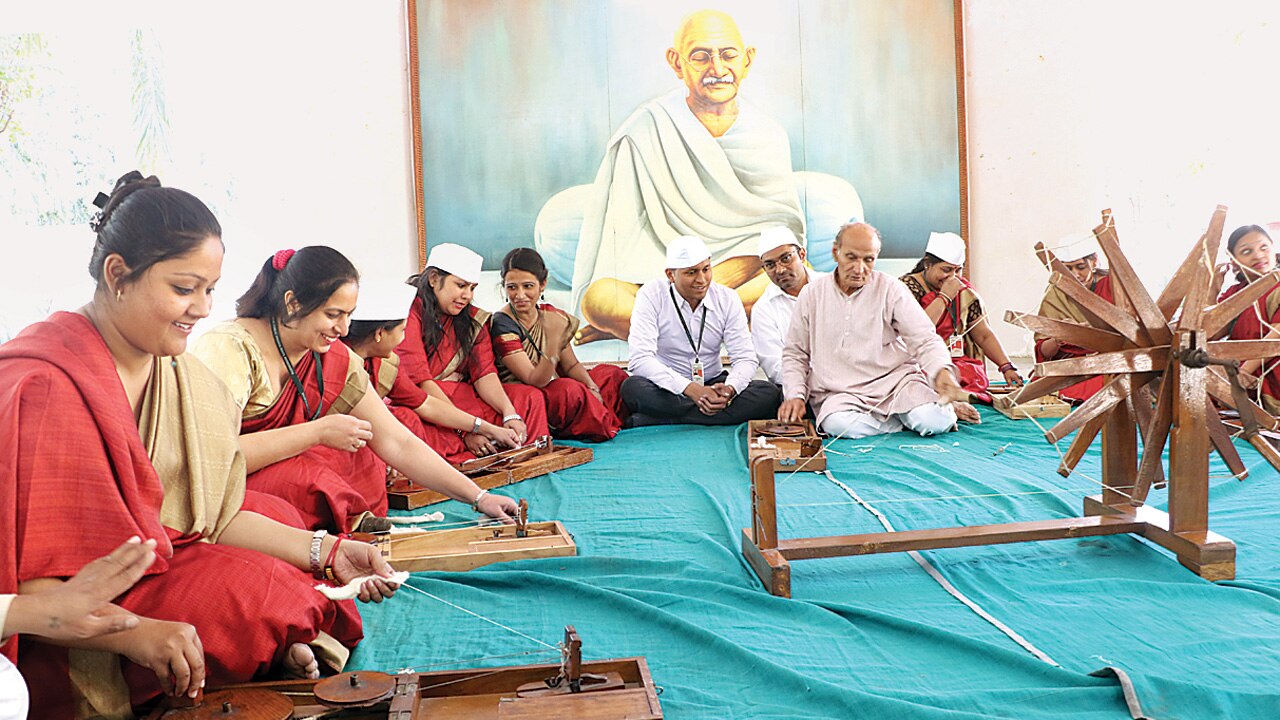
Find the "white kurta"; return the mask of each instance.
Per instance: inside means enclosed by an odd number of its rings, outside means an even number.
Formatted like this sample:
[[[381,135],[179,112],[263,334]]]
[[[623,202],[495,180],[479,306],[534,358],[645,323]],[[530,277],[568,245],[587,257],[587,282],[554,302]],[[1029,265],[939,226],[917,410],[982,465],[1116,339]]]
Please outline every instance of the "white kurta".
[[[775,384],[781,384],[781,354],[797,299],[783,291],[775,284],[771,283],[752,307],[751,322],[751,333],[753,343],[760,366],[766,377]],[[808,282],[827,274],[818,272],[806,267]]]
[[[580,308],[582,294],[591,283],[606,276],[641,285],[664,265],[666,244],[679,235],[694,235],[704,240],[715,264],[733,256],[755,256],[756,238],[764,228],[785,224],[804,242],[804,218],[795,188],[788,137],[781,125],[740,99],[739,116],[728,131],[716,139],[687,107],[684,87],[638,107],[612,137],[593,184],[581,227],[573,277],[573,309]]]
[[[925,313],[903,283],[876,270],[864,286],[848,296],[837,287],[834,274],[816,278],[800,291],[782,355],[783,398],[808,400],[814,407],[819,424],[830,414],[848,410],[868,412],[878,421],[939,399],[931,384],[937,373],[952,367],[949,353]]]

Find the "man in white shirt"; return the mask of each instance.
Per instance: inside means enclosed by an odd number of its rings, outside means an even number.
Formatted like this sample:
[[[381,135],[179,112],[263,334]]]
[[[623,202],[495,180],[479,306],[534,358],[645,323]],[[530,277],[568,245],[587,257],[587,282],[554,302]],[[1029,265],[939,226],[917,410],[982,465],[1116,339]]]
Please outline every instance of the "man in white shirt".
[[[805,265],[806,252],[793,232],[787,226],[774,226],[764,230],[759,237],[758,253],[763,268],[771,283],[753,307],[751,317],[751,331],[753,344],[761,369],[771,382],[781,386],[781,354],[798,294],[810,281],[826,274],[815,271]]]
[[[758,365],[752,345],[743,304],[736,292],[711,280],[711,254],[700,238],[680,235],[667,246],[665,279],[650,281],[639,290],[631,319],[629,377],[622,385],[621,396],[632,413],[628,425],[672,424],[735,425],[749,420],[773,417],[780,399],[778,388],[770,382],[752,380]],[[720,361],[722,347],[733,360],[727,372]]]

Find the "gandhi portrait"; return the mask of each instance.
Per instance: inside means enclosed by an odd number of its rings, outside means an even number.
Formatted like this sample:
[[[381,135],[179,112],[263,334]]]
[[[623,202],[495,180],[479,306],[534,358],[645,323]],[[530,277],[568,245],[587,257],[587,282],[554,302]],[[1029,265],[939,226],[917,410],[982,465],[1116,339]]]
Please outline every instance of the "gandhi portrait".
[[[757,49],[745,42],[733,17],[721,11],[701,10],[688,15],[679,25],[663,59],[681,84],[670,92],[643,103],[618,127],[609,141],[593,183],[559,193],[544,206],[535,225],[535,243],[545,256],[572,256],[572,306],[587,322],[577,339],[582,342],[611,337],[626,339],[636,291],[662,269],[666,245],[675,237],[694,234],[711,249],[714,280],[737,290],[748,310],[768,285],[755,252],[758,235],[767,227],[784,225],[805,243],[808,218],[817,210],[825,214],[820,225],[833,227],[862,216],[862,202],[850,182],[827,174],[793,171],[788,135],[781,125],[740,93],[757,59]]]

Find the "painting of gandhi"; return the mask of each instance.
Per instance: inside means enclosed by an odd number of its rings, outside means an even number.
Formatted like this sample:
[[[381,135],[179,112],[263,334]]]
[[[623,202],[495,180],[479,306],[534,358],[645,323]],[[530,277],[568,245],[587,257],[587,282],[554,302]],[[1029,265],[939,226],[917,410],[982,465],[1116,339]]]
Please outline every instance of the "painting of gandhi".
[[[785,129],[765,112],[741,97],[740,91],[756,61],[757,50],[746,43],[732,17],[721,11],[699,10],[682,19],[664,60],[681,84],[672,91],[641,104],[611,136],[593,184],[570,189],[550,199],[535,223],[535,243],[549,256],[576,240],[571,287],[573,308],[587,321],[577,340],[583,342],[612,337],[626,339],[636,291],[661,270],[667,244],[681,234],[702,238],[712,254],[714,280],[737,290],[748,310],[768,285],[755,252],[760,231],[783,224],[804,241],[809,220],[826,228],[862,218],[862,202],[851,183],[829,174],[793,171],[789,140]]]

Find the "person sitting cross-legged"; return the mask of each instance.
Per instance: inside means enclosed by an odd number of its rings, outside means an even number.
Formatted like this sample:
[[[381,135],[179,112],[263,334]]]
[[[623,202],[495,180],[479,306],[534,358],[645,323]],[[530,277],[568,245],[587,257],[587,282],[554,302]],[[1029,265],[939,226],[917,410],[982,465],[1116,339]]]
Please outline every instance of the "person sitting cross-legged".
[[[960,400],[968,396],[957,384],[950,356],[932,323],[903,283],[873,269],[881,248],[880,233],[868,223],[844,225],[832,245],[837,268],[834,274],[812,280],[800,293],[782,355],[783,402],[777,417],[791,423],[805,416],[806,403],[812,401],[820,430],[835,437],[858,438],[908,429],[926,436],[951,430],[958,418],[978,422],[976,409]]]
[[[630,377],[622,383],[621,395],[632,414],[627,425],[673,424],[734,425],[750,420],[773,417],[778,404],[778,387],[767,381],[752,380],[758,366],[742,301],[734,291],[711,280],[710,254],[704,243],[694,236],[679,236],[667,248],[665,278],[646,283],[637,295],[628,342]],[[720,359],[722,347],[733,361],[726,371]]]

